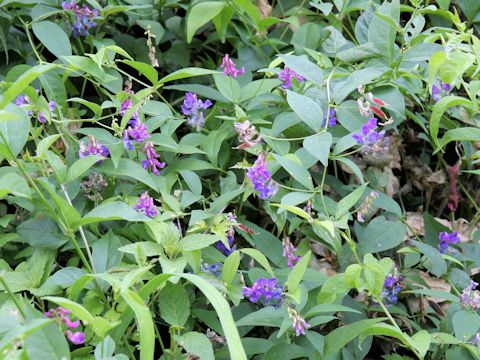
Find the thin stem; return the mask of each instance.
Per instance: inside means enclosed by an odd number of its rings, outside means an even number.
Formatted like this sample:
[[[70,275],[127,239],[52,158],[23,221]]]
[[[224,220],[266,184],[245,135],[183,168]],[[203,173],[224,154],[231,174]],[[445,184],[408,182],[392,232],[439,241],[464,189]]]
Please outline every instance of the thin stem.
[[[24,319],[26,318],[26,314],[24,312],[17,299],[12,292],[4,278],[4,272],[3,270],[0,274],[0,282],[11,298],[18,310],[21,315]]]

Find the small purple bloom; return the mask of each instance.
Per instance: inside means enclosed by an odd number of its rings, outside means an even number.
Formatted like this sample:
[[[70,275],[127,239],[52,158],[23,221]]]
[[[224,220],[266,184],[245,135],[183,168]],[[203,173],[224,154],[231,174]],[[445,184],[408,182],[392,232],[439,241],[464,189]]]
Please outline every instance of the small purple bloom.
[[[133,118],[128,122],[129,126],[124,130],[123,137],[123,141],[124,145],[127,150],[133,150],[134,146],[131,139],[137,143],[141,143],[150,137],[150,133],[148,132],[148,128],[138,119]]]
[[[246,68],[242,67],[239,69],[236,68],[236,64],[230,59],[229,54],[225,54],[224,58],[222,60],[221,67],[223,70],[223,74],[225,75],[229,75],[229,74],[234,78],[245,73],[245,69]]]
[[[37,120],[41,123],[43,124],[47,122],[47,120],[40,111],[37,114]]]
[[[388,137],[385,139],[385,130],[380,131],[378,132],[374,130],[377,128],[377,118],[370,118],[367,123],[361,126],[361,134],[355,133],[351,136],[356,140],[358,144],[362,145],[362,150],[364,153],[381,152],[385,151],[388,147],[389,141]]]
[[[80,157],[81,158],[85,157],[89,155],[96,155],[106,157],[108,157],[110,153],[108,147],[101,144],[101,143],[97,142],[95,138],[92,136],[89,137],[90,142],[86,146],[84,142],[80,142],[79,158]]]
[[[140,212],[142,212],[147,216],[151,218],[153,218],[158,214],[157,209],[155,205],[154,206],[153,198],[148,195],[148,192],[144,192],[138,199],[136,205],[135,203],[134,209]]]
[[[451,85],[447,83],[441,82],[440,83],[440,87],[439,87],[434,84],[432,86],[431,93],[432,99],[436,102],[438,102],[442,97],[446,96],[450,93],[451,89]]]
[[[305,333],[306,329],[310,328],[311,325],[294,309],[289,307],[288,311],[290,319],[291,317],[292,322],[292,326],[295,330],[296,336],[305,335]]]
[[[278,76],[281,81],[284,83],[280,86],[284,89],[290,89],[292,86],[292,79],[295,78],[299,83],[305,81],[305,78],[297,73],[292,69],[288,67],[284,67],[284,69],[280,72]]]
[[[79,320],[73,321],[69,318],[65,318],[64,321],[66,326],[72,329],[74,329],[78,328],[79,325],[80,327],[80,322]]]
[[[259,154],[257,159],[252,167],[248,168],[247,172],[247,176],[251,181],[255,190],[259,192],[258,197],[264,200],[272,196],[276,193],[278,189],[275,183],[272,181],[270,172],[267,168],[265,155],[263,153]]]
[[[146,142],[144,146],[144,149],[147,159],[142,161],[142,165],[144,169],[148,170],[151,168],[152,172],[156,175],[159,175],[159,169],[163,169],[165,167],[165,163],[163,162],[158,161],[159,156],[155,151],[152,142]]]
[[[470,285],[464,289],[463,289],[462,293],[459,298],[460,298],[460,304],[466,308],[471,308],[475,310],[480,308],[480,292],[476,290],[478,283],[474,281],[471,281]]]
[[[383,288],[382,292],[382,296],[386,302],[387,305],[395,305],[398,301],[398,294],[401,290],[400,282],[404,279],[401,275],[397,276],[390,274],[385,279]]]
[[[48,104],[49,109],[51,112],[55,111],[57,105],[55,101],[51,100],[53,101],[49,101]]]
[[[68,330],[64,333],[66,333],[67,337],[72,344],[78,345],[83,344],[85,341],[85,334],[82,332],[75,332],[73,333],[69,330]]]
[[[218,262],[212,265],[211,265],[207,263],[202,263],[200,266],[200,271],[205,273],[210,274],[216,277],[220,276],[221,274],[222,263]]]
[[[30,105],[32,104],[31,101],[28,96],[27,96],[23,94],[21,95],[20,95],[15,99],[15,103],[17,106]],[[28,117],[33,115],[33,111],[31,110],[27,110]]]
[[[64,1],[62,2],[62,6],[64,10],[68,11],[72,10],[75,17],[75,20],[73,24],[73,33],[74,37],[85,36],[89,36],[89,29],[94,27],[97,25],[94,20],[100,15],[97,9],[92,10],[85,5],[81,6],[77,5],[75,1],[71,0],[70,2]]]
[[[256,280],[252,287],[243,287],[243,295],[251,301],[249,302],[255,303],[259,302],[266,306],[271,305],[275,307],[280,307],[283,302],[285,298],[283,291],[283,286],[277,283],[277,279],[274,277],[269,279],[265,278],[260,278]]]
[[[293,253],[297,250],[296,249],[293,245],[288,237],[283,240],[283,255],[287,260],[287,264],[289,268],[293,268],[296,263],[302,258],[296,255]]]
[[[445,253],[448,249],[449,248],[449,244],[454,244],[459,242],[458,232],[449,233],[445,232],[441,232],[439,233],[439,237],[440,243],[439,241],[438,247],[441,254]]]
[[[187,92],[185,95],[185,99],[181,108],[183,115],[190,116],[187,120],[188,125],[192,127],[198,131],[200,131],[204,125],[205,121],[203,113],[201,110],[204,110],[212,106],[211,100],[207,99],[203,101],[197,98],[197,94]]]
[[[217,241],[215,245],[216,248],[220,251],[226,256],[228,256],[233,252],[236,250],[236,246],[234,243],[234,239],[233,235],[227,235],[227,237],[230,248],[226,248],[228,247],[221,241]]]
[[[331,127],[336,126],[337,122],[336,113],[334,108],[330,108],[328,116],[328,126]]]

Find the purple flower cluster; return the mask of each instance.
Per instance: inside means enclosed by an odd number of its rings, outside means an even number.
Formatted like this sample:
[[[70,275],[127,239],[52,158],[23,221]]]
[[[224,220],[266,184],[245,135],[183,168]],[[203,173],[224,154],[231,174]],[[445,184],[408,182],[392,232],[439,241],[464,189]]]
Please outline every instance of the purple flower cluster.
[[[18,106],[32,105],[32,103],[30,99],[27,95],[21,94],[15,100],[15,104]],[[38,111],[37,116],[37,120],[41,123],[43,124],[47,122],[47,118],[43,115],[41,111]],[[55,101],[52,100],[48,102],[48,107],[50,111],[51,112],[55,111],[57,105]],[[34,112],[31,110],[27,110],[27,115],[29,116],[33,116]],[[39,91],[37,88],[37,92],[39,93]]]
[[[234,214],[230,213],[226,216],[227,220],[231,222],[231,224],[227,232],[227,239],[229,246],[228,248],[222,241],[218,241],[215,245],[216,248],[220,251],[226,256],[228,256],[236,250],[236,246],[234,243],[234,237],[235,231],[233,227],[233,225],[238,225],[236,216]]]
[[[71,311],[62,307],[58,307],[45,312],[45,316],[52,319],[56,321],[60,324],[64,324],[70,329],[77,329],[80,325],[80,320],[72,321],[70,318]],[[76,345],[83,344],[85,340],[85,335],[82,331],[74,332],[66,329],[65,333],[70,341],[71,342]]]
[[[293,253],[297,250],[296,249],[287,236],[286,238],[284,238],[282,242],[283,248],[283,255],[287,260],[287,264],[289,268],[293,268],[296,263],[302,258],[296,255]]]
[[[89,136],[89,142],[87,146],[84,142],[80,142],[80,146],[79,155],[80,158],[83,158],[89,155],[96,155],[106,157],[108,157],[110,153],[108,147],[96,141],[96,140],[93,136]]]
[[[134,150],[134,145],[132,140],[136,143],[140,144],[141,143],[150,137],[147,127],[142,123],[139,116],[138,111],[135,111],[132,116],[128,123],[128,127],[124,130],[123,137],[123,141],[124,145],[127,150]],[[127,112],[134,105],[130,95],[121,103],[121,107],[119,113],[119,115],[123,117]],[[132,85],[127,85],[125,91],[130,94],[134,94],[130,87]]]
[[[362,145],[362,151],[366,153],[379,152],[383,152],[387,148],[389,143],[389,139],[385,137],[385,130],[377,132],[375,129],[377,128],[377,118],[370,118],[366,124],[362,125],[360,134],[355,133],[351,136],[356,140],[358,144]]]
[[[81,6],[77,5],[75,1],[71,0],[70,2],[64,1],[63,0],[62,5],[63,9],[68,11],[73,10],[75,18],[73,25],[73,33],[74,37],[85,36],[89,36],[89,29],[96,26],[95,19],[100,15],[97,9],[92,10],[85,5]]]
[[[296,336],[305,335],[305,333],[306,329],[310,328],[311,325],[300,315],[298,313],[295,309],[291,308],[288,309],[289,317],[291,318],[292,322],[292,326],[295,330]]]
[[[280,86],[284,89],[290,89],[292,86],[292,81],[294,77],[299,83],[305,81],[306,79],[302,76],[297,73],[292,69],[288,67],[284,67],[284,68],[278,75],[279,79],[284,83]]]
[[[404,279],[401,275],[397,276],[390,274],[385,279],[383,288],[382,292],[382,296],[385,301],[387,305],[395,305],[398,301],[398,294],[401,290],[400,282]]]
[[[244,122],[235,122],[234,127],[238,134],[238,139],[241,144],[238,148],[243,149],[251,147],[256,145],[262,141],[262,137],[257,131],[254,125],[249,122],[249,120],[245,120]]]
[[[37,120],[42,124],[47,122],[47,120],[42,113],[42,112],[39,111],[37,115]],[[56,102],[52,100],[48,102],[48,107],[50,111],[51,112],[55,111],[56,107]]]
[[[252,183],[254,188],[259,194],[259,198],[263,199],[267,199],[272,196],[276,193],[278,189],[275,183],[272,181],[270,172],[267,168],[265,155],[263,153],[259,154],[257,159],[252,167],[248,168],[247,173],[248,177]]]
[[[242,67],[239,69],[236,68],[236,65],[234,61],[230,59],[229,54],[226,54],[223,58],[222,60],[221,67],[223,70],[223,75],[230,75],[234,78],[245,73],[245,69],[246,68]]]
[[[470,285],[464,289],[463,290],[461,295],[460,296],[460,304],[466,308],[471,308],[475,310],[480,308],[480,292],[476,290],[478,283],[474,281],[471,281]]]
[[[181,110],[184,115],[188,116],[187,121],[188,125],[192,127],[198,131],[200,131],[204,125],[205,121],[203,113],[201,110],[204,110],[212,106],[211,100],[207,99],[203,101],[197,98],[197,94],[187,92],[185,95],[185,99],[182,105]]]
[[[277,283],[277,279],[274,277],[269,279],[265,278],[260,278],[256,280],[252,287],[243,287],[243,295],[251,301],[249,302],[255,303],[259,302],[266,306],[271,305],[275,307],[280,307],[282,304],[285,298],[283,291],[283,286]]]
[[[449,244],[452,244],[459,243],[460,239],[459,241],[458,233],[456,232],[449,233],[445,232],[440,232],[439,235],[439,239],[440,241],[438,245],[438,250],[439,248],[440,253],[444,254],[448,249],[449,248]]]
[[[334,108],[330,108],[329,110],[328,119],[328,126],[331,127],[336,126],[337,122],[336,113]]]
[[[439,87],[434,84],[432,86],[431,93],[432,99],[436,102],[437,102],[443,97],[449,94],[451,90],[451,85],[447,83],[441,82],[440,83],[440,87]]]
[[[159,156],[155,151],[152,142],[146,142],[144,146],[144,149],[147,159],[142,161],[142,165],[144,169],[148,170],[151,168],[152,172],[156,175],[159,175],[159,169],[163,169],[165,167],[165,163],[163,162],[158,161]]]
[[[147,216],[151,218],[153,218],[158,214],[157,209],[153,201],[153,198],[148,195],[148,192],[145,191],[138,199],[136,205],[135,203],[134,209],[140,212],[142,212]]]
[[[212,265],[211,265],[207,263],[202,263],[200,266],[200,271],[205,273],[210,274],[216,277],[220,276],[221,274],[222,263],[218,262]]]

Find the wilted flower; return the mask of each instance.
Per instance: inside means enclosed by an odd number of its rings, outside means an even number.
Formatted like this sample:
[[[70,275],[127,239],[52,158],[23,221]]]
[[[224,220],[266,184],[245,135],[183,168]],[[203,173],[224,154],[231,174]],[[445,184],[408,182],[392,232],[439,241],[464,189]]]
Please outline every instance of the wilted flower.
[[[224,336],[220,336],[214,331],[210,329],[207,329],[206,334],[207,337],[213,345],[218,344],[225,345],[226,343],[226,339]]]
[[[94,20],[100,15],[97,9],[92,10],[85,5],[81,6],[77,5],[75,1],[71,0],[70,2],[64,1],[63,0],[62,5],[63,9],[68,11],[73,10],[75,20],[73,24],[73,33],[74,37],[90,35],[89,34],[88,30],[93,27],[97,25]]]
[[[220,276],[221,275],[221,271],[222,265],[220,262],[216,262],[215,264],[211,265],[207,263],[202,263],[200,266],[200,271],[206,273],[210,274],[216,277]]]
[[[271,305],[275,307],[280,307],[284,300],[283,286],[277,283],[277,279],[274,277],[269,279],[265,278],[260,278],[256,280],[252,287],[243,287],[243,295],[247,298],[253,303],[259,302],[266,306]]]
[[[243,123],[237,122],[234,123],[234,127],[238,134],[238,139],[241,144],[238,148],[244,149],[256,145],[261,142],[262,139],[260,134],[256,130],[255,126],[246,119]]]
[[[370,118],[366,124],[362,125],[360,134],[355,133],[351,136],[357,141],[358,144],[362,145],[362,152],[367,153],[384,152],[388,147],[389,139],[385,137],[385,130],[380,131],[378,132],[374,130],[377,128],[377,118]]]
[[[310,328],[311,325],[300,315],[299,316],[298,312],[294,309],[290,307],[288,309],[289,318],[290,317],[292,321],[292,326],[295,330],[296,336],[305,335],[305,330],[309,328]]]
[[[146,142],[144,146],[144,149],[147,159],[142,161],[142,164],[143,168],[147,170],[151,168],[152,172],[156,175],[159,175],[159,169],[163,169],[165,167],[165,163],[163,162],[158,161],[159,156],[155,151],[152,142]]]
[[[89,142],[87,146],[84,142],[80,142],[79,158],[80,157],[81,158],[85,157],[89,155],[96,155],[106,157],[108,157],[110,153],[108,147],[101,144],[101,143],[97,142],[95,138],[93,136],[89,136]]]
[[[96,172],[89,174],[88,178],[80,184],[80,188],[85,192],[85,197],[92,201],[100,201],[103,199],[101,193],[108,185],[108,183],[102,175]]]
[[[288,267],[293,268],[296,263],[301,259],[299,256],[293,255],[296,250],[296,249],[287,236],[286,238],[284,238],[282,242],[283,248],[283,257],[287,258],[287,263]]]
[[[380,195],[376,192],[372,190],[367,196],[361,205],[358,211],[357,212],[357,220],[362,223],[365,221],[363,217],[369,210],[374,199],[375,199]]]
[[[222,60],[221,67],[223,70],[223,74],[226,75],[230,75],[234,78],[235,78],[239,75],[245,73],[245,69],[246,68],[242,67],[239,69],[236,68],[236,64],[230,59],[229,54],[226,54]]]
[[[138,199],[137,202],[134,207],[136,211],[142,212],[147,216],[151,218],[154,218],[157,214],[157,209],[155,205],[154,206],[153,198],[148,195],[148,192],[144,192]]]
[[[156,54],[156,50],[155,46],[152,41],[153,38],[155,38],[155,35],[153,35],[149,26],[145,32],[145,35],[147,35],[147,46],[149,50],[149,54],[150,64],[154,67],[159,67],[158,58],[157,60]]]
[[[460,304],[466,308],[471,308],[475,310],[480,308],[480,292],[476,290],[478,283],[472,280],[469,286],[464,289],[463,290],[461,295],[460,296]]]
[[[278,76],[281,81],[283,81],[283,83],[281,87],[284,89],[290,89],[292,86],[292,79],[295,78],[299,83],[305,81],[305,78],[297,73],[292,69],[288,67],[284,67],[284,69],[280,72]]]
[[[401,275],[397,276],[390,274],[385,279],[383,288],[382,293],[382,298],[386,301],[387,305],[395,305],[398,301],[398,294],[401,290],[400,282],[404,279]]]
[[[192,127],[198,131],[200,131],[204,125],[205,121],[203,113],[201,110],[204,110],[212,106],[211,100],[207,99],[203,101],[197,98],[197,94],[187,92],[185,95],[185,99],[183,103],[181,108],[183,114],[188,116],[187,121],[188,125]]]
[[[270,172],[267,168],[265,155],[263,153],[259,154],[257,159],[252,167],[248,168],[247,173],[248,178],[250,179],[255,189],[258,193],[259,198],[266,199],[274,195],[278,191],[276,184],[272,181]]]
[[[449,94],[451,90],[451,85],[447,83],[441,82],[440,83],[440,87],[439,87],[434,84],[432,86],[431,93],[432,99],[436,102],[437,102],[443,97]]]
[[[454,244],[459,242],[459,240],[458,233],[456,232],[449,233],[445,232],[440,232],[439,235],[439,239],[440,241],[438,245],[438,248],[441,254],[445,253],[448,249],[450,244]]]

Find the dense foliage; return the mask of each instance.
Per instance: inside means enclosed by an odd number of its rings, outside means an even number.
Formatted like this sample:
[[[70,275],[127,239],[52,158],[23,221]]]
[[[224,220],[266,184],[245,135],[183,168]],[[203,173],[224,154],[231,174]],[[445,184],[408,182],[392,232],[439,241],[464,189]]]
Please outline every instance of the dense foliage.
[[[4,0],[0,4],[0,296],[0,359],[65,359],[206,359],[480,359],[480,291],[478,287],[480,263],[480,175],[479,54],[480,1],[472,0],[332,0],[208,0],[110,0],[64,1]]]

